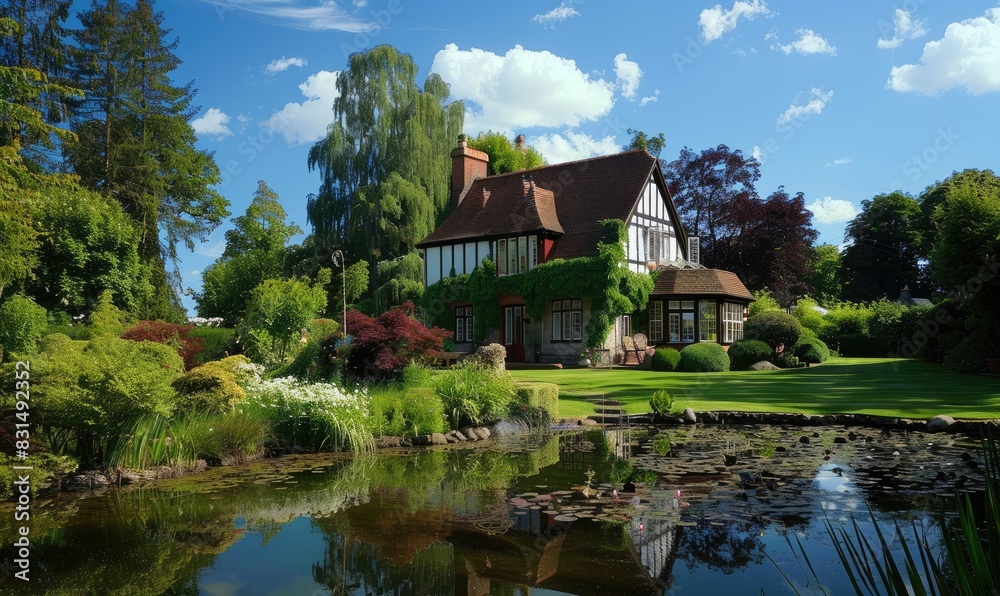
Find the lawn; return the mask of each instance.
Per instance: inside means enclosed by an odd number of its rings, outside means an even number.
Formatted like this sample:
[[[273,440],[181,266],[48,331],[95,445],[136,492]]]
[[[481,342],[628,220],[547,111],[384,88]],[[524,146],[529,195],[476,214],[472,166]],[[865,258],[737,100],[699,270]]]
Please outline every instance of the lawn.
[[[583,398],[602,395],[622,402],[629,413],[649,412],[648,399],[655,390],[663,388],[675,396],[677,406],[699,410],[824,413],[862,413],[897,417],[926,418],[939,414],[971,419],[1000,418],[1000,378],[956,374],[939,365],[911,359],[835,358],[820,366],[778,371],[707,373],[666,373],[623,368],[603,369],[524,370],[512,372],[516,379],[557,383],[560,387],[560,414],[564,416],[584,416],[594,413],[593,404]]]

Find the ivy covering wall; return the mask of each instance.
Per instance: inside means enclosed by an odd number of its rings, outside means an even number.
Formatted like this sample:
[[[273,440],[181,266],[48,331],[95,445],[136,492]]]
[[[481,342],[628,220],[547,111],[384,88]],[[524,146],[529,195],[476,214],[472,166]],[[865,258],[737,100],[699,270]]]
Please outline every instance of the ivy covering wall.
[[[498,277],[495,264],[486,258],[471,274],[443,279],[428,288],[421,302],[433,323],[447,328],[451,326],[449,314],[443,304],[450,301],[471,301],[475,308],[473,338],[480,343],[499,325],[501,315],[500,294],[520,295],[525,301],[526,313],[533,322],[544,320],[546,305],[557,299],[590,299],[591,315],[586,327],[587,347],[602,346],[617,316],[645,310],[655,282],[652,274],[631,272],[627,267],[624,247],[627,231],[627,225],[619,220],[607,220],[602,223],[604,235],[598,246],[598,255],[571,259],[558,259],[546,262],[522,274]]]

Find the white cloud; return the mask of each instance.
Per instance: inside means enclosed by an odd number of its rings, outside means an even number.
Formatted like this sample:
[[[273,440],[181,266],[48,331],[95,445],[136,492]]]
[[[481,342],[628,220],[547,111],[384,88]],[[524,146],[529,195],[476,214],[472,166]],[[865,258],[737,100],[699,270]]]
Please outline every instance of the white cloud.
[[[657,88],[652,96],[646,96],[641,98],[640,102],[640,106],[644,106],[648,104],[648,103],[657,102],[661,91]]]
[[[1000,7],[986,10],[985,15],[948,25],[943,38],[926,43],[919,64],[907,64],[892,68],[886,87],[901,92],[915,92],[927,95],[934,95],[955,87],[964,87],[975,96],[1000,90]]]
[[[197,254],[216,259],[222,256],[226,247],[226,243],[225,239],[223,239],[210,246],[200,245],[195,251]]]
[[[196,277],[201,275],[202,272],[199,270],[193,270],[191,273],[191,275]]]
[[[352,0],[352,4],[358,9],[365,8],[368,4],[368,0]]]
[[[196,134],[214,137],[215,140],[221,140],[232,135],[232,131],[227,127],[230,117],[220,110],[216,108],[209,108],[204,115],[191,121],[191,125]]]
[[[794,52],[802,54],[824,54],[836,56],[836,47],[830,44],[827,40],[810,29],[799,29],[796,33],[800,36],[797,40],[789,44],[779,44],[770,46],[772,50],[779,50],[788,55]]]
[[[284,71],[293,66],[301,68],[307,65],[307,60],[297,57],[287,58],[283,56],[282,58],[273,60],[269,64],[265,66],[265,70],[269,73],[273,74]]]
[[[503,56],[479,49],[461,50],[454,44],[449,44],[435,56],[431,69],[450,85],[452,99],[467,100],[465,129],[472,133],[488,130],[509,131],[524,127],[541,126],[577,126],[582,122],[595,120],[607,114],[614,104],[614,85],[601,79],[593,80],[576,66],[575,62],[545,51],[531,51],[517,45]]]
[[[635,100],[637,92],[643,73],[639,66],[636,62],[628,61],[626,53],[620,53],[614,57],[614,71],[617,79],[617,83],[623,97],[631,101]]]
[[[760,162],[764,156],[764,154],[762,150],[759,146],[755,145],[752,151],[752,158]]]
[[[243,134],[247,129],[252,119],[251,115],[241,113],[235,117],[239,123],[238,130],[238,134]]]
[[[709,43],[720,38],[726,33],[736,28],[740,19],[753,20],[759,16],[769,16],[774,14],[767,9],[766,3],[762,0],[753,0],[749,2],[742,0],[737,0],[730,10],[725,10],[718,4],[712,8],[701,11],[699,19],[699,24],[702,39],[705,43]]]
[[[575,16],[579,16],[580,13],[567,3],[563,2],[557,7],[547,13],[535,15],[531,20],[544,26],[551,27],[568,19]]]
[[[322,138],[333,119],[333,102],[340,95],[335,86],[338,73],[321,70],[299,85],[299,89],[307,99],[301,103],[290,102],[260,125],[274,132],[279,132],[289,144],[303,144],[313,142]]]
[[[550,164],[554,164],[597,156],[612,154],[621,151],[620,143],[616,142],[613,137],[607,136],[602,139],[595,139],[586,134],[566,130],[565,136],[559,134],[543,135],[528,139],[530,145],[536,149]]]
[[[833,162],[827,163],[825,167],[845,165],[853,163],[853,159],[849,157],[835,159]]]
[[[817,199],[805,208],[812,212],[816,222],[820,224],[833,224],[846,222],[852,220],[858,213],[854,205],[851,201],[826,197],[821,200]]]
[[[331,0],[229,0],[223,2],[216,0],[200,0],[214,6],[220,18],[224,18],[226,13],[235,10],[246,12],[252,17],[267,23],[303,30],[336,30],[355,33],[369,31],[375,28],[375,23],[363,21],[347,14]]]
[[[900,46],[907,39],[917,39],[927,33],[926,25],[926,21],[917,20],[912,17],[909,12],[897,8],[894,13],[893,34],[891,38],[880,38],[877,42],[877,47],[881,49],[893,49]],[[880,27],[887,24],[880,22]]]
[[[834,91],[824,92],[822,89],[814,88],[807,93],[811,98],[806,104],[802,105],[793,102],[786,111],[779,115],[777,122],[778,125],[784,125],[791,121],[800,119],[815,115],[819,115],[832,97]]]

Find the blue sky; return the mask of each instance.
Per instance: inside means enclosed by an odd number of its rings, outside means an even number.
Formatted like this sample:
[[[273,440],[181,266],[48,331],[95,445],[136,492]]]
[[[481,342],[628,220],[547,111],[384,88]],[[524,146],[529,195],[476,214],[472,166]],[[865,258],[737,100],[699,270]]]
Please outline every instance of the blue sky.
[[[180,38],[178,81],[195,80],[201,112],[193,122],[202,148],[212,151],[225,176],[221,191],[231,202],[234,217],[244,212],[260,179],[279,194],[290,218],[306,230],[305,201],[318,187],[318,175],[307,170],[306,154],[329,123],[337,71],[344,68],[348,54],[386,42],[411,55],[420,69],[419,80],[436,71],[452,86],[453,98],[467,101],[466,133],[490,129],[524,135],[551,163],[613,152],[629,140],[628,128],[666,135],[665,158],[674,159],[684,145],[699,151],[722,143],[762,161],[758,191],[765,196],[783,185],[790,192],[804,191],[822,242],[842,243],[844,223],[856,214],[862,200],[896,189],[915,194],[958,169],[996,167],[1000,96],[1000,5],[996,1],[808,2],[746,0],[722,2],[621,2],[537,0],[496,3],[396,0],[160,0],[168,24]],[[200,288],[200,272],[223,251],[225,225],[193,254],[184,254],[181,269],[186,287]]]

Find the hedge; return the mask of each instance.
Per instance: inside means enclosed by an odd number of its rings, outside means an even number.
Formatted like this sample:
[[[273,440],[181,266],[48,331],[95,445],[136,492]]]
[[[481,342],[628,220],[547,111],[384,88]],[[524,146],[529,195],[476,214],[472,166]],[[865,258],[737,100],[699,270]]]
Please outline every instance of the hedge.
[[[730,370],[730,360],[725,348],[716,343],[699,343],[687,346],[681,352],[680,370],[687,372],[723,372]]]
[[[801,338],[791,352],[802,362],[815,364],[824,362],[830,357],[830,353],[829,349],[825,343],[817,338]]]
[[[749,370],[752,365],[762,361],[769,361],[773,353],[772,348],[766,343],[762,341],[750,339],[741,339],[733,343],[730,347],[728,353],[732,370],[742,371]]]
[[[518,382],[516,386],[516,403],[529,408],[539,408],[545,411],[552,421],[559,418],[559,389],[558,384],[542,382]]]
[[[677,370],[681,360],[681,355],[679,351],[673,348],[657,348],[652,357],[651,366],[654,371],[660,371],[669,372]]]

